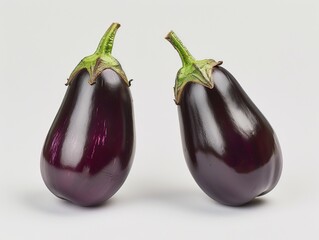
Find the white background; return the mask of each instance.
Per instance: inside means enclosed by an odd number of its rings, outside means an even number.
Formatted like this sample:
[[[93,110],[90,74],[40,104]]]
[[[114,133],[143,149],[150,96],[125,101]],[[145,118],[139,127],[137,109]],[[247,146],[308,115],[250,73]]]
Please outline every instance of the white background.
[[[216,239],[319,239],[318,229],[319,199],[318,123],[319,81],[318,77],[319,41],[319,1],[274,1],[229,1],[203,0],[174,2],[169,0],[153,1],[70,1],[0,0],[0,114],[0,239]],[[211,58],[224,61],[224,67],[234,75],[251,98],[269,120],[279,137],[284,157],[284,167],[282,177],[276,188],[270,193],[249,205],[237,208],[223,206],[206,197],[191,177],[183,157],[176,106],[173,101],[173,87],[175,75],[181,64],[178,54],[163,37],[173,29],[197,59]],[[66,90],[64,83],[75,66],[83,57],[93,53],[100,39],[110,24],[116,21],[122,25],[116,37],[113,54],[121,63],[128,77],[134,79],[131,89],[134,100],[137,140],[136,154],[130,175],[121,189],[107,204],[97,208],[81,208],[57,199],[46,188],[40,176],[39,159],[43,142]]]

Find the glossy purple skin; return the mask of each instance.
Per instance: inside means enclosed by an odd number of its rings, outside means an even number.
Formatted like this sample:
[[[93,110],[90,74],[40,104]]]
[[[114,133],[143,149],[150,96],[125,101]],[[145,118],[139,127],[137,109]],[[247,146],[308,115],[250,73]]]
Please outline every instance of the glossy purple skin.
[[[50,129],[44,144],[41,160],[41,174],[46,185],[52,193],[61,198],[83,206],[90,206],[100,204],[115,194],[124,182],[130,170],[134,154],[135,142],[132,99],[128,85],[112,70],[108,69],[103,71],[95,85],[88,84],[89,74],[85,71],[81,72],[68,88],[61,106]]]
[[[280,177],[282,169],[282,157],[280,147],[276,136],[272,128],[266,119],[249,98],[232,75],[222,67],[216,67],[213,72],[214,88],[210,89],[199,84],[190,83],[186,85],[178,108],[184,153],[189,169],[197,183],[207,195],[221,203],[235,206],[244,204],[259,196],[271,191],[277,183]]]

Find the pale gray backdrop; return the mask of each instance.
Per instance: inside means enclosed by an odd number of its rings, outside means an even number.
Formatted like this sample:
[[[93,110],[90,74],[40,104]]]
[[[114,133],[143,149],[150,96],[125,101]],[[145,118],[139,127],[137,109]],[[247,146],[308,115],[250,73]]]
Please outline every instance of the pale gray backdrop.
[[[319,2],[315,0],[291,1],[286,0],[252,1],[218,1],[214,0],[176,1],[163,0],[159,1],[97,0],[84,1],[0,0],[0,7],[0,157],[0,239],[210,239],[318,239],[319,191],[318,128],[318,111]],[[224,61],[224,67],[231,72],[274,127],[280,140],[284,157],[283,175],[277,187],[258,202],[241,208],[225,207],[211,200],[199,189],[187,169],[182,152],[176,106],[173,101],[173,87],[175,75],[181,64],[177,53],[163,37],[173,28],[196,58],[211,58]],[[57,199],[47,190],[41,178],[39,168],[39,158],[44,139],[63,98],[66,88],[64,84],[71,71],[82,58],[93,52],[108,26],[115,21],[122,23],[116,38],[113,54],[121,63],[128,77],[134,79],[131,89],[134,100],[137,140],[135,160],[129,177],[118,193],[105,205],[99,208],[89,209],[77,207]]]

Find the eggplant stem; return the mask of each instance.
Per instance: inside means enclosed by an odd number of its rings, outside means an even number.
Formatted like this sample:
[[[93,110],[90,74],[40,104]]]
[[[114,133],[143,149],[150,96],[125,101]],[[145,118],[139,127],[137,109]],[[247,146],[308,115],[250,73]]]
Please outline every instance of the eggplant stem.
[[[118,23],[112,23],[110,27],[107,30],[100,41],[100,42],[95,52],[95,54],[99,55],[106,54],[111,54],[112,52],[114,40],[115,36],[117,31],[121,25]]]
[[[172,44],[179,54],[183,65],[178,72],[176,77],[174,89],[175,101],[176,104],[179,105],[181,98],[183,90],[187,84],[191,82],[195,83],[200,84],[211,89],[214,87],[214,82],[212,78],[212,73],[215,67],[223,63],[220,61],[216,62],[215,60],[211,59],[195,60],[194,58],[173,31],[170,31],[165,38]]]
[[[179,53],[183,66],[189,65],[195,62],[195,60],[188,50],[183,44],[182,42],[173,31],[170,31],[165,38],[166,39],[170,42],[177,51]]]
[[[105,33],[100,41],[98,46],[96,50],[93,54],[86,57],[82,59],[80,63],[75,67],[67,81],[66,85],[70,85],[80,72],[85,69],[89,74],[90,77],[88,83],[91,85],[95,84],[98,77],[105,69],[111,69],[117,73],[121,77],[125,83],[129,86],[130,84],[119,62],[111,55],[115,36],[117,31],[120,26],[120,23],[112,23]]]

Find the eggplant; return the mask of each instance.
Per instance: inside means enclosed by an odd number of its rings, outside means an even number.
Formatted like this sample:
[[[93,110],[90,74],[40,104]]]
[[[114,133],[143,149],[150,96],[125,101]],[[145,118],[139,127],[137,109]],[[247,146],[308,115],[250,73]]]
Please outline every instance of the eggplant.
[[[60,108],[46,137],[41,156],[40,167],[43,180],[50,191],[56,196],[81,206],[90,206],[99,205],[114,195],[122,185],[127,177],[133,161],[135,146],[135,137],[132,98],[129,88],[130,84],[120,64],[111,54],[115,35],[121,24],[113,23],[106,32],[94,54],[84,58],[75,68],[67,82],[67,90]]]
[[[276,135],[270,124],[248,96],[233,76],[224,68],[220,66],[222,62],[209,59],[197,61],[189,52],[172,30],[166,37],[180,55],[183,65],[177,74],[174,90],[178,112],[184,156],[191,174],[201,189],[211,198],[225,205],[236,206],[245,204],[257,197],[265,194],[272,190],[279,180],[282,170],[282,155],[279,143]]]

